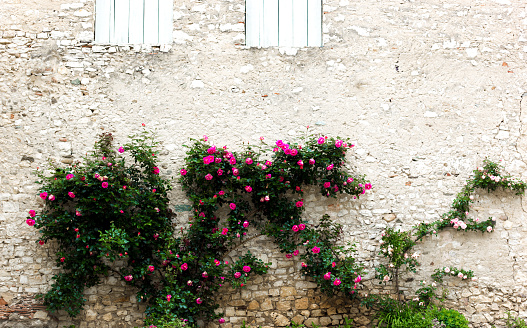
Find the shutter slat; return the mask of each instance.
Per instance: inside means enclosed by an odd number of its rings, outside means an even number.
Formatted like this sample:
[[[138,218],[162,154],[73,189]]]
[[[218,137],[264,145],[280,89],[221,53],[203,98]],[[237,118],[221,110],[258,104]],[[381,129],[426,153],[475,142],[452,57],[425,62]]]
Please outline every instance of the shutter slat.
[[[173,21],[173,0],[160,0],[159,3],[159,43],[164,44],[168,44],[172,43]]]
[[[261,24],[260,21],[261,17],[260,13],[263,13],[263,8],[264,0],[246,0],[246,26],[245,24],[246,32],[246,45],[250,47],[260,47],[260,28]]]
[[[279,0],[279,23],[278,27],[279,31],[279,47],[291,47],[293,44],[293,0]]]
[[[129,44],[139,44],[143,43],[143,36],[144,14],[144,0],[130,0],[130,13],[128,31],[129,29]]]
[[[129,18],[130,4],[130,0],[115,0],[115,23],[114,38],[111,43],[124,44],[128,44],[129,42],[128,38],[129,26]]]
[[[109,42],[111,43],[115,43],[115,10],[116,0],[110,0],[109,20]]]
[[[308,31],[307,28],[307,13],[308,9],[307,0],[294,0],[292,5],[294,9],[292,13],[292,37],[293,35],[292,46],[295,47],[305,47],[307,44]]]
[[[320,47],[323,45],[322,40],[322,0],[308,0],[308,16],[307,21],[308,33],[307,46],[314,47]]]
[[[144,8],[144,44],[159,44],[159,5],[158,0],[146,0]]]
[[[279,42],[279,33],[278,18],[279,0],[265,0],[263,4],[263,8],[262,12],[263,16],[260,29],[262,31],[260,38],[260,43],[262,47],[276,46]]]
[[[95,9],[96,13],[95,28],[95,42],[98,43],[106,43],[104,44],[110,43],[110,0],[97,0]]]

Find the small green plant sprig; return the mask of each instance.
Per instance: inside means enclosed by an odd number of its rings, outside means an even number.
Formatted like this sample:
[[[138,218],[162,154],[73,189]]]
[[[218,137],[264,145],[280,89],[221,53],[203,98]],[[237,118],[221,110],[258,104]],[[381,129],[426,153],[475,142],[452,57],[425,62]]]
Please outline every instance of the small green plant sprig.
[[[431,223],[423,223],[419,224],[408,231],[399,231],[389,228],[382,234],[381,243],[379,254],[386,258],[388,265],[382,264],[376,268],[376,278],[385,283],[395,280],[395,287],[398,298],[400,302],[399,283],[399,275],[405,272],[416,272],[416,267],[420,265],[417,259],[420,254],[411,251],[418,241],[429,235],[434,235],[448,227],[452,227],[458,231],[471,231],[492,232],[495,225],[495,218],[489,218],[483,221],[468,217],[470,206],[474,201],[473,193],[478,189],[486,189],[490,192],[500,188],[515,191],[517,195],[524,194],[527,183],[502,173],[503,168],[498,164],[486,159],[483,167],[479,167],[473,171],[474,176],[467,180],[462,191],[457,195],[452,204],[452,209],[441,216],[441,218]],[[441,283],[446,276],[456,276],[462,279],[474,279],[474,273],[470,270],[459,269],[454,267],[446,267],[441,269],[436,269],[431,278],[437,283]],[[435,284],[419,288],[417,294],[422,304],[427,305],[434,299],[439,298],[435,295],[436,288]],[[370,296],[369,299],[364,300],[363,305],[372,306],[379,303],[384,296]]]
[[[146,300],[158,294],[158,288],[154,279],[162,276],[159,271],[162,260],[157,254],[167,239],[171,238],[171,212],[168,207],[167,191],[171,188],[168,181],[160,176],[156,162],[157,156],[153,136],[145,131],[132,137],[129,143],[120,147],[117,151],[112,148],[113,136],[108,133],[102,134],[95,146],[95,150],[86,156],[85,160],[65,169],[51,164],[51,173],[37,171],[41,185],[40,196],[44,202],[44,208],[40,211],[31,210],[26,222],[39,230],[41,234],[40,245],[53,240],[59,242],[55,262],[62,271],[53,277],[54,282],[47,294],[41,295],[48,310],[52,312],[63,308],[71,316],[76,316],[81,310],[85,301],[83,294],[84,289],[98,284],[102,276],[107,276],[112,270],[129,284],[139,288],[138,298]],[[118,260],[125,263],[118,267],[110,264]]]

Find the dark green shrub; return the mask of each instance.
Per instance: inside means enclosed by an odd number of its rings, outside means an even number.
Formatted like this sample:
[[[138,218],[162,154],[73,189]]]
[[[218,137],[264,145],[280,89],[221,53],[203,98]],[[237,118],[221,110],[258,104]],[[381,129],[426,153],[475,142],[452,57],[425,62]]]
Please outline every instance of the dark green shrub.
[[[468,320],[464,316],[464,315],[457,311],[453,309],[448,310],[446,309],[441,309],[436,315],[437,320],[445,324],[445,328],[468,328]]]

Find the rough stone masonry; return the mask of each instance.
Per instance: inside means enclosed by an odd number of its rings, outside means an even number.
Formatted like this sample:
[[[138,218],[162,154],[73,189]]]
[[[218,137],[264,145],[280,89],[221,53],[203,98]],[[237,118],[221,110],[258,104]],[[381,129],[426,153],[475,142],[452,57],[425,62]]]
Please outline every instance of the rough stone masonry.
[[[100,132],[112,132],[120,144],[143,123],[156,130],[161,149],[162,174],[173,178],[182,166],[187,138],[208,135],[216,145],[235,147],[243,142],[256,143],[258,138],[294,140],[309,130],[315,133],[352,138],[357,147],[350,159],[356,171],[367,175],[374,185],[373,193],[362,199],[324,200],[314,194],[307,199],[306,220],[315,220],[327,212],[345,227],[346,239],[357,243],[358,255],[369,271],[364,287],[370,292],[383,292],[373,279],[381,231],[388,226],[406,228],[423,221],[432,221],[445,212],[466,178],[486,157],[500,162],[511,175],[525,178],[527,87],[527,11],[525,2],[517,0],[397,0],[373,1],[323,0],[323,48],[278,49],[244,47],[245,0],[179,0],[174,3],[173,45],[107,45],[94,43],[94,0],[0,0],[0,327],[58,327],[74,324],[78,327],[131,327],[141,325],[144,306],[136,301],[135,294],[116,277],[109,276],[102,285],[86,290],[87,306],[79,317],[71,320],[64,313],[48,314],[34,296],[47,290],[56,271],[53,246],[35,244],[39,234],[24,223],[28,209],[41,209],[34,171],[50,159],[68,166],[89,151]],[[418,248],[423,265],[404,289],[409,298],[420,280],[427,280],[434,268],[451,265],[474,270],[478,280],[470,283],[448,280],[450,291],[446,305],[464,313],[474,327],[503,326],[507,310],[527,318],[527,226],[524,199],[507,192],[489,194],[481,190],[473,210],[474,216],[498,218],[495,233],[486,235],[448,231],[424,241]],[[264,327],[286,326],[291,321],[328,327],[343,323],[344,316],[353,317],[360,327],[373,324],[365,309],[337,298],[328,299],[298,272],[299,263],[278,253],[272,242],[260,236],[243,245],[273,265],[271,272],[237,293],[226,288],[219,300],[227,321],[222,327],[239,327],[243,321]],[[173,206],[188,203],[174,181]],[[180,225],[191,213],[179,212]]]

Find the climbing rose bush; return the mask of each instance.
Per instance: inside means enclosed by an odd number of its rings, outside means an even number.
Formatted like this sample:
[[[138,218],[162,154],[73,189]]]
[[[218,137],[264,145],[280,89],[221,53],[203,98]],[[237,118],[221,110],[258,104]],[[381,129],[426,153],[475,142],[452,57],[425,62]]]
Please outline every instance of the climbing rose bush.
[[[46,294],[41,295],[49,312],[64,309],[72,316],[76,316],[81,310],[85,301],[83,294],[84,289],[97,285],[102,277],[113,273],[119,276],[128,284],[138,288],[138,299],[143,302],[159,295],[159,287],[155,281],[162,277],[163,258],[158,253],[172,237],[171,220],[172,214],[168,207],[167,192],[170,188],[169,182],[159,175],[155,143],[151,134],[144,132],[131,138],[130,142],[115,151],[112,144],[113,138],[109,133],[101,135],[94,151],[88,154],[83,161],[66,168],[59,167],[51,163],[51,169],[38,172],[40,186],[40,196],[44,203],[42,209],[30,210],[27,223],[40,231],[41,237],[37,242],[41,245],[53,241],[57,242],[56,264],[61,271],[53,277],[54,283]]]

